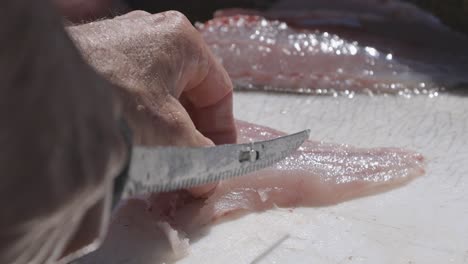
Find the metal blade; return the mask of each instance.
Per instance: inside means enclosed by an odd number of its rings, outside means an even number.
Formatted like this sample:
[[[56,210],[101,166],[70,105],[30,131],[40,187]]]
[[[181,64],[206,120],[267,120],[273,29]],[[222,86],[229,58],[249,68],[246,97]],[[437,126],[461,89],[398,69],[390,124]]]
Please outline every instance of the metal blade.
[[[162,192],[186,188],[239,176],[267,167],[287,157],[299,147],[309,137],[309,129],[298,133],[270,140],[250,143],[199,148],[165,147],[152,148],[142,147],[136,147],[133,151],[128,181],[124,189],[124,197],[148,193]]]

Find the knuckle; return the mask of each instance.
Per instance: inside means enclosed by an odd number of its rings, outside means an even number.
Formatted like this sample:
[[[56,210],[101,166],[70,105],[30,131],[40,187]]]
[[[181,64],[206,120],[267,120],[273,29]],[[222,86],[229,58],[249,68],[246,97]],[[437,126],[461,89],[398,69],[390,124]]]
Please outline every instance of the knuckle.
[[[146,16],[151,14],[147,12],[142,10],[134,10],[136,11],[132,11],[129,13],[127,14],[134,16]]]
[[[191,24],[187,17],[185,15],[178,11],[172,10],[168,11],[166,11],[162,13],[166,18],[171,20],[171,22],[175,25],[184,27],[189,26],[191,26]]]
[[[193,26],[186,16],[181,13],[177,11],[167,11],[164,13],[169,22],[172,26],[172,32],[174,36],[175,40],[188,46],[194,46],[199,45],[197,37],[200,36],[198,32]]]
[[[151,14],[145,11],[139,10],[135,10],[121,16],[117,17],[118,18],[137,18],[144,17],[149,15]]]

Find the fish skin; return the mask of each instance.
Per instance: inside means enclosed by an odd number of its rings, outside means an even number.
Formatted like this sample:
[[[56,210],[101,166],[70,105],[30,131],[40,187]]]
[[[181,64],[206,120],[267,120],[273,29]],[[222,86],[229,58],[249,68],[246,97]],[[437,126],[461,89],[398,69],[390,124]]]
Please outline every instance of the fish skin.
[[[197,26],[213,52],[221,61],[238,89],[254,89],[316,94],[347,94],[356,92],[374,94],[426,94],[433,95],[439,91],[467,82],[468,56],[465,48],[468,44],[468,38],[450,30],[432,16],[414,7],[393,7],[383,12],[375,12],[359,13],[350,11],[321,9],[313,11],[295,10],[274,10],[263,12],[239,9],[223,10],[218,11],[213,19]]]
[[[229,17],[219,17],[198,26],[210,48],[220,60],[237,87],[245,88],[262,86],[267,90],[313,93],[313,91],[360,91],[364,90],[376,93],[397,93],[404,90],[418,89],[421,85],[433,82],[429,77],[414,72],[408,67],[396,61],[387,54],[383,54],[371,47],[362,47],[358,43],[345,40],[337,35],[319,31],[307,32],[298,31],[287,26],[287,24],[279,21],[272,21],[256,16],[237,15]]]

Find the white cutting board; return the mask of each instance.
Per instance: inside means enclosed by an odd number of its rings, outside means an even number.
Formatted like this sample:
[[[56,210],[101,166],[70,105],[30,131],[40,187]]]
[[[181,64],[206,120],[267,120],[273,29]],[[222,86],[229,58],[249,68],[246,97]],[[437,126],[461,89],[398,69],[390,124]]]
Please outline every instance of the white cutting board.
[[[192,238],[190,255],[176,263],[304,263],[325,264],[363,263],[374,264],[422,264],[468,263],[468,97],[445,95],[434,98],[422,96],[409,99],[390,96],[357,96],[352,99],[338,97],[236,92],[235,97],[235,113],[237,118],[271,127],[288,132],[294,132],[307,128],[311,129],[311,139],[353,144],[362,147],[396,146],[413,149],[424,154],[427,159],[427,172],[425,176],[414,181],[405,187],[386,193],[347,202],[334,206],[319,208],[276,209],[260,213],[252,213],[237,219],[216,224],[197,238]],[[160,263],[157,250],[158,241],[146,234],[151,230],[142,230],[131,239],[120,239],[111,243],[100,252],[88,258],[85,263],[136,263],[141,264]]]
[[[323,208],[299,208],[292,211],[279,209],[257,214],[251,214],[238,219],[213,226],[209,233],[192,243],[192,255],[176,263],[250,263],[267,250],[271,249],[258,263],[331,263],[408,264],[421,263],[425,264],[468,263],[468,97],[442,96],[432,99],[424,96],[407,99],[401,97],[359,96],[352,99],[298,95],[255,93],[237,93],[235,97],[235,113],[238,118],[290,132],[294,132],[307,128],[311,129],[311,139],[347,143],[363,147],[396,146],[414,149],[424,154],[427,159],[427,172],[425,176],[402,188],[386,193]]]

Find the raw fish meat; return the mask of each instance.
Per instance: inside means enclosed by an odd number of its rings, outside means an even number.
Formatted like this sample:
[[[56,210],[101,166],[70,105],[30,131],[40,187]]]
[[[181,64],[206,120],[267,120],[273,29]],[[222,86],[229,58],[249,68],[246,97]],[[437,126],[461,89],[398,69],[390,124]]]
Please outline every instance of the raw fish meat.
[[[421,154],[397,148],[383,148],[365,149],[344,145],[310,141],[306,141],[296,152],[274,166],[245,176],[222,182],[218,186],[205,202],[205,206],[200,210],[200,219],[210,219],[200,221],[206,223],[230,213],[238,211],[261,211],[276,206],[283,207],[306,206],[324,206],[379,192],[397,187],[424,173],[423,158]],[[239,142],[245,142],[263,140],[279,137],[286,134],[272,129],[243,122],[238,122],[239,136]]]
[[[274,207],[325,206],[395,188],[408,182],[424,173],[424,161],[420,154],[402,149],[390,148],[362,149],[344,145],[307,141],[297,152],[273,167],[220,183],[212,193],[205,198],[196,198],[186,191],[153,194],[143,197],[136,197],[122,202],[112,219],[109,234],[101,248],[79,263],[104,263],[111,256],[114,261],[132,259],[138,264],[169,262],[189,254],[188,239],[219,219],[228,216],[239,216],[239,213],[250,211],[263,211]],[[285,134],[269,128],[238,121],[237,125],[239,132],[239,142],[248,142],[252,140],[262,140],[280,136]],[[135,255],[128,257],[128,251]]]
[[[439,90],[468,82],[468,53],[464,47],[468,47],[468,38],[450,30],[430,15],[408,4],[386,4],[379,3],[383,7],[375,11],[361,12],[345,10],[319,9],[310,11],[296,10],[274,10],[261,13],[257,11],[236,9],[216,12],[214,19],[197,26],[214,53],[221,61],[233,80],[237,88],[323,94],[339,94],[352,95],[357,92],[411,95],[420,93],[436,95]]]

